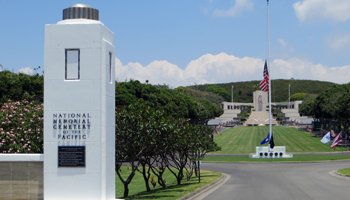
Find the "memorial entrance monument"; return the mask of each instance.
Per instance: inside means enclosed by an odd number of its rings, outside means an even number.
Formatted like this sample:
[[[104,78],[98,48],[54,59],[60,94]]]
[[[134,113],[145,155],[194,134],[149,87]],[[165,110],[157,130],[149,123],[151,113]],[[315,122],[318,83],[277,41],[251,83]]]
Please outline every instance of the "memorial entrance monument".
[[[44,200],[50,200],[62,199],[67,200],[106,200],[115,199],[115,100],[114,35],[99,19],[99,11],[84,4],[77,4],[63,10],[63,20],[53,24],[45,25],[45,39],[44,112]]]

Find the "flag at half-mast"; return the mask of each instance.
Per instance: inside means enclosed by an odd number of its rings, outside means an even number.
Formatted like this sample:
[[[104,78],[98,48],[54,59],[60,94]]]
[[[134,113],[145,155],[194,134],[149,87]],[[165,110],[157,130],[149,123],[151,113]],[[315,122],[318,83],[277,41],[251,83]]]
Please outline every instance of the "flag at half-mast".
[[[269,132],[268,135],[263,139],[264,140],[260,142],[261,145],[265,144],[269,142],[270,142],[271,136],[271,135]]]
[[[266,137],[267,138],[262,139],[264,140],[259,143],[262,145],[268,143],[269,143],[270,148],[273,149],[275,145],[273,137],[273,135],[269,133],[268,134]]]
[[[263,78],[259,85],[260,89],[261,90],[267,92],[269,89],[269,74],[267,66],[267,62],[265,59],[265,62],[263,74]]]

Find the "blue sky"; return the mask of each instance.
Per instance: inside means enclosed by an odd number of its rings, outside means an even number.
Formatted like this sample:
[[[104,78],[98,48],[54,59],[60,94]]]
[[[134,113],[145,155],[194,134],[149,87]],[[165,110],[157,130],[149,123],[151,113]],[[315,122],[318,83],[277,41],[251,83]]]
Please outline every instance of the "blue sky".
[[[106,0],[96,1],[88,0],[82,1],[62,0],[58,1],[38,0],[27,1],[21,0],[0,0],[0,63],[5,69],[17,72],[34,73],[33,69],[38,66],[43,66],[43,48],[44,28],[45,24],[54,24],[61,19],[63,9],[77,3],[85,3],[100,10],[100,20],[115,33],[116,49],[116,75],[118,81],[136,79],[142,82],[148,80],[154,84],[165,84],[175,87],[181,85],[188,85],[206,83],[217,83],[256,80],[261,79],[264,60],[267,56],[266,27],[266,0]],[[350,0],[270,0],[271,77],[275,79],[280,78],[310,79],[344,83],[349,82],[350,66]]]

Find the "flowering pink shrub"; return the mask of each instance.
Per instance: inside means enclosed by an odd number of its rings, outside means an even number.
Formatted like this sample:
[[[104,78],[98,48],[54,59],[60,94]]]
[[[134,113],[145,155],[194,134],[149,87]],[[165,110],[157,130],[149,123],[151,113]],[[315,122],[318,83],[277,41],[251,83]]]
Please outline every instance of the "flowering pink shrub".
[[[25,100],[20,101],[4,103],[0,108],[0,153],[43,153],[43,106],[41,103],[29,102]]]

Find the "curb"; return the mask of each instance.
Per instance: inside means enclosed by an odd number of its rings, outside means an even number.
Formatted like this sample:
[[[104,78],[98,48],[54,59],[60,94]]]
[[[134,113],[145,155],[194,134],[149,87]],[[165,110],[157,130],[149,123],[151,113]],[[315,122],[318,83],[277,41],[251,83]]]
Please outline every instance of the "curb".
[[[335,170],[331,171],[330,170],[329,174],[335,177],[340,178],[346,180],[350,180],[350,176],[347,176],[339,173]]]
[[[336,174],[340,176],[350,178],[350,176],[349,175],[345,175],[340,173],[336,171],[335,170],[335,174]]]
[[[180,200],[201,200],[220,187],[228,181],[231,177],[230,175],[223,173],[222,173],[221,177],[217,180],[210,184],[202,187],[187,195],[181,198]]]

